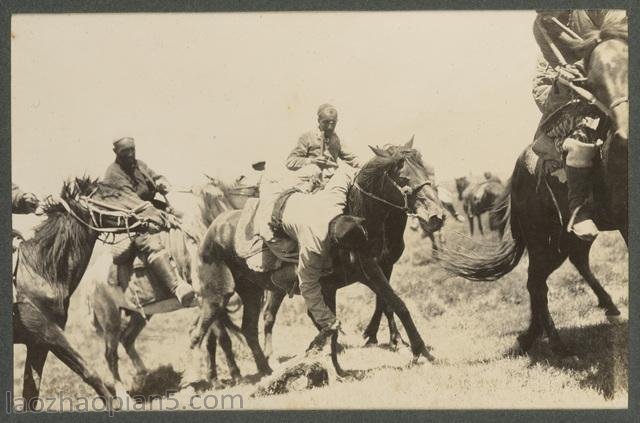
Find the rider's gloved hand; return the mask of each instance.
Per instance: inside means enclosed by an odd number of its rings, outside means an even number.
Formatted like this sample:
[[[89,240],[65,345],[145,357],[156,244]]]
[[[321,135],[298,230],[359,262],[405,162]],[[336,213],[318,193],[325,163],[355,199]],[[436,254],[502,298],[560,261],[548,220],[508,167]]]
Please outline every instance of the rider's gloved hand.
[[[556,69],[558,73],[557,78],[556,76],[558,82],[564,85],[568,85],[577,79],[582,79],[583,75],[580,71],[577,66],[570,64],[566,64],[568,65],[560,66]]]

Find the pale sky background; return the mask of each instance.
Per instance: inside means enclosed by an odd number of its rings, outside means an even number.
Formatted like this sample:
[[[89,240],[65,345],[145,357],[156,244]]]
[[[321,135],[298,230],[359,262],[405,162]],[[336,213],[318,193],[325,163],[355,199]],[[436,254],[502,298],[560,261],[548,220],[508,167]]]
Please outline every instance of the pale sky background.
[[[316,106],[329,101],[339,110],[338,135],[364,158],[372,156],[366,145],[405,142],[415,133],[415,144],[442,180],[492,170],[502,176],[509,176],[517,156],[530,141],[540,116],[531,96],[531,82],[538,52],[531,32],[535,11],[413,12],[133,14],[15,15],[12,21],[12,180],[25,189],[42,195],[58,191],[64,178],[85,173],[100,177],[113,160],[112,141],[125,135],[136,138],[138,156],[179,188],[201,180],[202,172],[225,177],[241,174],[253,159],[263,158],[273,165],[281,164],[302,133],[317,128]]]

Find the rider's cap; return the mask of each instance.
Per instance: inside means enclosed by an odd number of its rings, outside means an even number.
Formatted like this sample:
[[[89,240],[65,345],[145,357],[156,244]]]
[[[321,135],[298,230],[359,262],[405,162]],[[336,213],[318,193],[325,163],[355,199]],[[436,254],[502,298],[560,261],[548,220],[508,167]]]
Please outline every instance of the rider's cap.
[[[317,113],[319,118],[323,117],[327,117],[335,119],[337,119],[337,110],[333,105],[326,103],[319,106],[318,111]]]
[[[129,148],[135,147],[135,142],[133,138],[129,137],[126,137],[116,140],[113,142],[114,150],[117,154],[126,149]]]

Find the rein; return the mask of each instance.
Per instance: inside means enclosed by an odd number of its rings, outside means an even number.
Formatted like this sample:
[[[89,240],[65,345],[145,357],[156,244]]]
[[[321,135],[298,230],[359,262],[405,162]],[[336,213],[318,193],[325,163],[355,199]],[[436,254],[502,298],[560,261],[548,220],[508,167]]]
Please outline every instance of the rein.
[[[402,187],[401,187],[385,172],[385,176],[398,191],[399,191],[403,198],[404,205],[399,205],[391,202],[372,193],[365,190],[359,185],[357,181],[354,182],[353,186],[366,196],[389,206],[400,210],[409,215],[412,214],[408,204],[408,198],[407,191]],[[424,181],[416,186],[415,188],[405,187],[406,188],[410,188],[413,193],[417,192],[423,187],[427,185],[431,185],[431,181]]]

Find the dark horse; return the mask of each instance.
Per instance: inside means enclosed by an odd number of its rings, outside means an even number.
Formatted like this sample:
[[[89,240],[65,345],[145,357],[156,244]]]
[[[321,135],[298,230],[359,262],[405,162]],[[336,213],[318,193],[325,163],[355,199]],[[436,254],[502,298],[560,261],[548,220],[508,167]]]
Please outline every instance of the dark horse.
[[[138,381],[147,373],[147,369],[137,351],[135,341],[154,313],[162,313],[177,310],[176,306],[162,310],[144,309],[144,315],[134,307],[122,307],[125,305],[122,288],[107,282],[107,273],[105,268],[105,279],[96,281],[96,287],[90,298],[93,315],[93,324],[99,334],[103,337],[105,344],[105,357],[110,371],[117,385],[122,384],[118,362],[118,344],[122,344],[134,367],[136,374],[134,381]],[[186,193],[196,196],[198,209],[193,215],[188,215],[185,224],[188,231],[199,242],[212,222],[220,213],[230,210],[242,209],[248,198],[257,196],[257,187],[245,185],[239,182],[226,183],[216,178],[208,177],[209,181],[203,184],[195,185]],[[193,240],[184,236],[183,231],[177,231],[169,235],[178,237],[175,242],[170,242],[173,256],[180,274],[187,280],[197,280],[197,275],[191,275],[192,263],[197,254]],[[127,308],[127,318],[121,312],[121,308]],[[97,264],[104,266],[103,261]]]
[[[85,360],[69,342],[64,332],[68,316],[69,301],[87,268],[98,234],[84,223],[90,221],[87,210],[79,204],[79,198],[90,194],[98,188],[97,181],[84,178],[63,184],[59,201],[52,201],[42,207],[47,217],[36,229],[33,238],[19,244],[15,281],[16,301],[13,306],[13,343],[25,344],[27,349],[23,385],[23,396],[29,409],[38,408],[40,384],[47,355],[50,351],[73,371],[82,377],[111,408],[115,391],[114,387],[105,383],[87,364]]]
[[[471,237],[474,233],[474,218],[477,218],[479,231],[484,236],[484,232],[482,222],[482,215],[490,210],[505,188],[499,180],[490,180],[477,184],[473,184],[465,177],[455,178],[456,187],[459,199],[463,204],[463,208],[468,218]],[[490,229],[495,230],[496,228],[490,225]]]
[[[414,212],[432,221],[433,225],[441,224],[442,213],[433,187],[429,184],[420,154],[411,148],[411,141],[405,145],[386,150],[372,148],[376,156],[363,167],[356,177],[356,182],[349,190],[345,213],[363,218],[369,238],[367,244],[356,255],[356,264],[343,256],[334,262],[334,270],[332,274],[321,279],[323,295],[328,306],[335,312],[336,306],[336,290],[360,280],[377,294],[376,314],[398,315],[407,332],[415,359],[421,356],[433,359],[419,333],[406,306],[389,285],[393,265],[400,257],[404,249],[403,236],[408,212]],[[216,378],[215,352],[218,338],[226,356],[231,376],[235,380],[240,374],[225,327],[228,320],[225,311],[226,301],[235,290],[243,300],[242,332],[255,359],[259,374],[270,374],[271,369],[258,341],[258,323],[262,297],[265,289],[276,291],[280,289],[271,282],[270,272],[260,273],[251,271],[243,260],[235,255],[234,236],[241,211],[232,211],[219,216],[210,227],[200,249],[201,261],[200,276],[202,287],[201,315],[192,332],[192,346],[201,342],[211,326],[213,332],[206,341],[209,353],[209,376],[211,380]],[[342,372],[337,362],[336,350],[337,344],[335,336],[331,343],[333,363],[338,373]],[[433,208],[437,203],[438,210],[434,215]]]
[[[438,213],[439,210],[448,210],[455,218],[459,217],[452,203],[450,193],[443,188],[434,185],[435,191],[428,192],[428,200],[432,202],[431,208],[434,212],[432,217],[414,215],[422,235],[430,239],[434,250],[444,243],[440,230],[444,224],[446,215],[444,212]],[[387,318],[389,330],[389,346],[394,350],[401,344],[405,344],[398,329],[393,317],[393,312],[384,308],[383,303],[378,296],[376,302],[376,307],[369,324],[363,333],[365,340],[365,345],[373,345],[378,344],[377,335],[383,312]],[[264,328],[264,351],[266,356],[270,357],[272,350],[272,338],[277,314],[283,301],[286,296],[286,292],[279,290],[270,290],[265,293],[265,306],[263,314]],[[386,146],[392,153],[397,146]],[[445,198],[450,200],[445,201],[441,195],[442,190]],[[439,238],[436,240],[436,233]]]
[[[510,223],[512,239],[502,241],[498,253],[474,259],[453,253],[445,261],[447,268],[455,274],[474,280],[494,280],[508,273],[516,266],[526,249],[529,254],[529,262],[527,286],[531,304],[531,319],[529,329],[518,337],[520,348],[527,352],[536,340],[546,331],[553,351],[560,355],[571,354],[560,338],[549,311],[547,279],[568,257],[597,295],[600,307],[605,307],[607,316],[616,316],[620,313],[589,267],[589,253],[592,243],[581,240],[567,231],[568,211],[566,186],[545,175],[541,181],[527,170],[523,155],[517,161],[509,187],[501,201],[502,205],[510,206]],[[596,223],[601,230],[618,230],[628,243],[628,171],[628,52],[626,23],[610,23],[605,16],[603,27],[584,34],[585,40],[570,47],[584,57],[587,64],[587,84],[590,90],[604,106],[600,138],[606,140],[601,148],[601,158],[597,164],[597,187],[594,194],[597,210]]]

